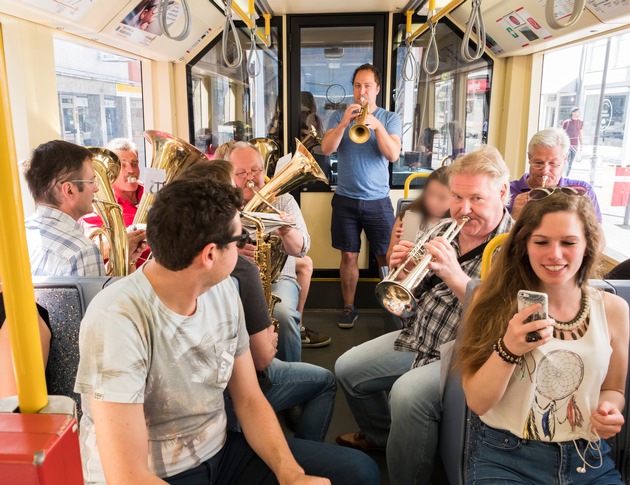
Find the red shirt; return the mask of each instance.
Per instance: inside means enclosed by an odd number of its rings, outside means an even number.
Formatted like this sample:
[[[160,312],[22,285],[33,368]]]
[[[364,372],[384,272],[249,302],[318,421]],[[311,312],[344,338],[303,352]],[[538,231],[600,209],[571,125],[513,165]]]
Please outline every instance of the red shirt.
[[[137,212],[137,204],[134,204],[130,201],[119,196],[114,188],[115,199],[117,203],[121,206],[124,224],[127,227],[131,226]],[[100,216],[95,212],[92,213],[81,218],[81,220],[86,227],[90,228],[92,227],[97,228],[103,226],[103,222]],[[147,249],[137,261],[136,266],[138,267],[146,261],[150,253],[150,249]],[[138,185],[136,192],[137,201],[141,200],[144,190],[143,185]]]

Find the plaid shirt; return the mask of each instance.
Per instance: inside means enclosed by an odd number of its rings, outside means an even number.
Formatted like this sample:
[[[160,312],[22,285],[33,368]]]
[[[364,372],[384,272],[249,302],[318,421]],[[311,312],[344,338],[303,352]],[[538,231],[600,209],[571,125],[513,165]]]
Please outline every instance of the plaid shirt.
[[[26,231],[32,275],[37,276],[105,276],[105,269],[102,254],[96,245],[85,236],[81,225],[67,214],[57,209],[46,206],[39,206],[34,214],[26,219]]]
[[[285,212],[289,215],[294,217],[296,225],[296,229],[302,233],[304,240],[303,246],[301,251],[298,255],[294,256],[289,255],[285,264],[277,280],[288,279],[297,279],[295,257],[304,257],[310,248],[310,237],[301,210],[293,196],[289,194],[283,194],[275,199],[272,204],[276,209]]]
[[[418,311],[410,325],[403,329],[394,345],[395,350],[415,352],[416,356],[412,368],[419,367],[440,359],[439,346],[454,339],[460,320],[462,309],[462,303],[443,281],[432,288],[427,289],[430,277],[426,277],[415,292],[418,299]],[[482,255],[479,255],[461,264],[462,270],[472,278],[479,278]],[[487,241],[491,240],[495,235],[510,231],[513,221],[509,213],[504,209],[504,216],[495,230],[489,236]],[[452,243],[459,257],[460,255],[457,237]]]

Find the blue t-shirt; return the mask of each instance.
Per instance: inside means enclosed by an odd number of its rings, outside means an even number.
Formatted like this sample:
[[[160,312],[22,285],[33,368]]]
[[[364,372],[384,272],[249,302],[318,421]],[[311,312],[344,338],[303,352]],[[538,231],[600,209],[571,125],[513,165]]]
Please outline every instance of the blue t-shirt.
[[[382,154],[379,149],[374,131],[370,129],[371,135],[367,143],[357,144],[351,141],[348,134],[351,124],[346,129],[337,151],[338,155],[338,180],[336,194],[356,199],[369,200],[376,200],[388,197],[389,193],[389,177],[388,166],[389,162]],[[398,135],[402,140],[402,125],[398,115],[379,107],[373,114],[383,125],[390,135]],[[338,126],[343,116],[344,111],[337,111],[332,115],[327,129],[333,129]]]

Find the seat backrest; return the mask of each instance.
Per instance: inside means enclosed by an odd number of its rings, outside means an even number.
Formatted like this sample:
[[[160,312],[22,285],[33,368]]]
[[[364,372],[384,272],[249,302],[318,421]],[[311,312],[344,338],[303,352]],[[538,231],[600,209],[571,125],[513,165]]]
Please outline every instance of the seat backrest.
[[[74,386],[79,360],[79,332],[81,320],[92,298],[102,289],[114,279],[109,277],[91,277],[87,278],[65,277],[37,277],[33,279],[36,300],[49,312],[52,335],[51,345],[46,370],[46,381],[49,395],[62,395],[72,397],[77,404],[77,410],[80,416],[80,396],[74,392]]]
[[[449,368],[442,399],[443,407],[439,438],[439,453],[451,485],[464,485],[468,458],[474,445],[479,419],[467,408],[465,398],[461,384],[461,375]],[[621,431],[612,441],[613,457],[625,483],[630,483],[630,434],[627,429],[630,418],[630,406],[626,405],[623,412],[625,423]],[[630,281],[624,280],[590,280],[589,285],[622,296],[630,304]],[[474,290],[479,284],[480,280],[471,280],[467,286],[465,308]],[[626,403],[630,402],[630,368],[626,383],[625,395]]]
[[[408,206],[416,199],[410,198],[402,198],[397,201],[396,216],[397,216]]]

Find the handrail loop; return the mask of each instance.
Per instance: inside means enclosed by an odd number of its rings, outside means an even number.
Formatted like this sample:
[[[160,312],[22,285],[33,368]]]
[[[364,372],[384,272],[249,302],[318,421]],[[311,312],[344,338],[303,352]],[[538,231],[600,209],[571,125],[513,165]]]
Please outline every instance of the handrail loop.
[[[438,49],[436,39],[436,28],[437,24],[429,21],[430,35],[430,40],[428,45],[426,49],[423,61],[423,69],[427,74],[432,75],[438,71],[440,62]],[[428,70],[427,63],[430,52],[433,51],[435,59],[435,68],[432,70]]]
[[[226,17],[222,37],[222,52],[225,65],[230,68],[237,68],[242,62],[242,46],[232,16],[232,0],[224,0]],[[228,61],[228,56],[227,49],[230,30],[232,31],[236,53],[233,62]]]
[[[248,58],[247,71],[249,76],[253,78],[257,77],[261,70],[261,62],[259,56],[259,51],[256,47],[256,28],[254,25],[254,29],[250,29],[250,48],[248,54]]]
[[[463,39],[462,39],[460,52],[463,59],[469,62],[473,62],[481,58],[484,52],[486,41],[486,35],[485,26],[481,10],[481,0],[472,0],[472,8],[466,31]],[[469,43],[474,29],[476,30],[477,38],[477,45],[475,54],[471,55],[469,48]]]
[[[580,18],[585,7],[585,0],[574,0],[573,10],[569,19],[563,24],[557,21],[555,10],[555,0],[550,0],[546,2],[545,10],[546,22],[551,28],[557,30],[569,27],[576,23]]]
[[[176,35],[170,33],[168,29],[167,20],[168,8],[169,0],[160,0],[159,5],[159,25],[167,38],[177,41],[184,40],[190,34],[191,24],[191,19],[190,8],[188,5],[187,0],[181,0],[181,8],[183,9],[184,21],[184,25],[181,32]]]
[[[406,52],[404,60],[402,66],[402,70],[401,75],[404,81],[416,81],[418,74],[417,66],[418,64],[414,54],[413,53],[413,47],[411,43],[405,40]]]

